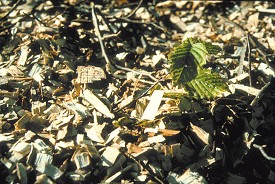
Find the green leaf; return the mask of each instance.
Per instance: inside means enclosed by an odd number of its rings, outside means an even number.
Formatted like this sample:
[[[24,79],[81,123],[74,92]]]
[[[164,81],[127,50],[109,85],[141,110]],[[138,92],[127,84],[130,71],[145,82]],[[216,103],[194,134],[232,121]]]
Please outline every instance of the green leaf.
[[[173,80],[176,85],[179,85],[184,84],[194,79],[202,68],[203,65],[206,64],[206,56],[208,53],[204,43],[199,41],[195,39],[190,38],[186,40],[182,43],[182,44],[174,48],[172,52],[171,52],[169,56],[169,60],[171,65],[171,75]]]
[[[204,44],[202,43],[194,43],[196,44],[192,44],[190,51],[194,57],[195,58],[194,62],[196,62],[196,65],[200,68],[204,65],[206,64],[206,56],[208,53]]]
[[[172,69],[171,75],[173,80],[175,84],[182,84],[187,82],[193,79],[197,74],[197,68],[196,63],[192,60],[194,60],[194,58],[190,52],[189,52],[191,48],[192,45],[190,44],[189,40],[185,40],[180,46],[174,48],[172,52],[169,54],[169,58],[171,66],[171,71]]]
[[[204,45],[208,53],[208,54],[212,55],[219,54],[217,53],[221,52],[222,49],[218,46],[216,45],[212,45],[211,43],[203,42]]]
[[[209,70],[204,69],[197,75],[195,79],[192,80],[186,84],[186,89],[190,94],[190,95],[200,99],[212,99],[220,95],[224,92],[228,90],[228,86],[226,84],[223,80],[218,73],[213,73]]]
[[[189,38],[180,45],[174,48],[172,52],[169,54],[170,70],[173,81],[175,85],[180,85],[184,86],[191,96],[202,99],[204,98],[211,99],[215,98],[228,89],[227,85],[223,81],[221,77],[217,73],[213,73],[209,70],[202,68],[206,63],[206,56],[210,54],[216,54],[221,51],[220,47],[199,40],[197,39]]]
[[[190,111],[191,109],[191,105],[192,105],[190,100],[184,97],[182,97],[179,104],[178,105],[179,108],[181,112]]]

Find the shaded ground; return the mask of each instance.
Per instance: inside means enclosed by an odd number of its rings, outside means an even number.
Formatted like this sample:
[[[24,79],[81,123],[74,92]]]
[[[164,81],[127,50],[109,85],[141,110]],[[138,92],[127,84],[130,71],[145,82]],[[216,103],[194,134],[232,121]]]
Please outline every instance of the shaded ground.
[[[8,183],[109,183],[113,182],[122,183],[269,183],[275,183],[274,169],[275,107],[274,54],[275,48],[274,3],[264,2],[229,2],[145,1],[124,0],[108,1],[41,1],[8,1],[2,0],[0,12],[0,138],[0,175]],[[209,57],[206,67],[219,73],[229,86],[229,90],[221,97],[214,100],[200,100],[192,98],[181,88],[174,85],[169,73],[168,53],[182,41],[190,37],[197,38],[221,47],[223,51],[217,55]]]

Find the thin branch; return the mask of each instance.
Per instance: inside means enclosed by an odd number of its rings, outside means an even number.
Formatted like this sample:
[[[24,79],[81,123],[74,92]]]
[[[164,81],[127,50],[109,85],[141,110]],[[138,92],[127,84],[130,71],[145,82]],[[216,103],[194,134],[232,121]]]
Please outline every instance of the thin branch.
[[[46,27],[49,27],[47,25],[36,16],[35,17],[34,13],[31,12],[30,15],[23,12],[24,15],[30,17],[32,16],[35,20],[41,24]]]
[[[137,6],[130,14],[125,17],[129,18],[132,17],[140,7],[143,2],[143,0],[140,0]]]
[[[250,60],[251,56],[251,52],[250,41],[249,36],[250,38],[250,34],[248,31],[247,38],[247,43],[248,55],[247,60],[248,58],[249,68],[249,83],[251,87],[252,85],[251,70],[251,58]]]
[[[116,17],[115,18],[115,19],[120,20],[131,23],[137,24],[141,24],[150,25],[158,29],[164,31],[162,32],[166,32],[166,30],[162,27],[158,25],[153,22],[145,22],[134,20],[133,20],[126,18],[120,17],[122,18]]]
[[[95,27],[95,31],[97,35],[101,48],[102,52],[102,54],[106,62],[107,66],[107,68],[108,72],[113,74],[116,69],[125,70],[123,71],[133,72],[139,74],[145,75],[151,78],[152,80],[157,81],[158,81],[157,79],[150,75],[152,74],[145,72],[144,72],[133,70],[129,68],[124,67],[117,65],[113,64],[107,55],[106,52],[104,45],[102,36],[101,36],[97,19],[95,11],[95,8],[93,2],[91,6],[92,8],[93,23]]]
[[[4,16],[0,18],[0,21],[2,21],[6,19],[9,15],[11,12],[12,14],[12,10],[13,12],[17,7],[22,1],[23,0],[18,0],[16,3],[8,13]]]
[[[113,65],[110,61],[106,53],[104,45],[101,34],[100,33],[97,17],[96,18],[94,3],[91,3],[92,13],[92,17],[93,23],[95,27],[95,31],[97,35],[101,48],[102,54],[106,62],[107,68],[106,68],[109,73],[112,73],[116,70],[115,69]]]
[[[266,85],[265,83],[265,87],[264,85],[259,92],[255,97],[250,104],[252,107],[255,106],[262,97],[270,85],[272,83],[269,81]]]
[[[275,158],[273,157],[268,156],[265,151],[264,152],[263,146],[257,145],[258,144],[253,144],[253,147],[257,149],[259,149],[259,150],[263,156],[265,158],[270,161],[275,161]]]

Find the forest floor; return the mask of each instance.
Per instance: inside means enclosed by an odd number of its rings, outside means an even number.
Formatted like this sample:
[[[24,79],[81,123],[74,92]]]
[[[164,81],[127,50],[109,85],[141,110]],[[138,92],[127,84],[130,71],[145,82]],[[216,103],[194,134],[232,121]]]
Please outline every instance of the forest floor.
[[[98,0],[94,1],[82,0],[22,0],[12,1],[0,0],[0,6],[0,176],[5,183],[186,183],[275,183],[275,81],[274,77],[275,61],[275,4],[267,1],[210,1],[128,0]],[[174,49],[186,40],[212,44],[222,49],[217,54],[208,56],[203,67],[218,74],[227,87],[220,95],[209,98],[200,98],[187,90],[186,85],[178,85],[174,78],[173,64],[178,67],[171,58]],[[192,53],[196,52],[195,44],[191,44]],[[184,64],[185,69],[192,68],[188,64]],[[202,89],[202,93],[210,91]]]

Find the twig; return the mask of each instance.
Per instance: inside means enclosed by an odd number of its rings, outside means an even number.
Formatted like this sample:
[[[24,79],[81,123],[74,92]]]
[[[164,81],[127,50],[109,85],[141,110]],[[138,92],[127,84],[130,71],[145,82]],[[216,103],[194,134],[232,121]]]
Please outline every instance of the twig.
[[[31,17],[31,16],[41,24],[46,27],[48,26],[43,22],[36,16],[35,17],[34,13],[30,13],[30,15],[23,12],[24,15],[30,17]]]
[[[104,45],[102,36],[101,36],[98,24],[96,15],[95,10],[95,9],[93,2],[91,6],[92,8],[93,23],[95,27],[95,31],[98,37],[99,42],[101,47],[102,52],[102,56],[103,55],[107,65],[107,71],[112,74],[113,74],[116,69],[125,70],[123,71],[133,72],[139,74],[145,75],[148,76],[155,81],[159,81],[158,80],[146,72],[144,72],[133,70],[129,68],[124,67],[117,65],[116,65],[113,63],[111,61],[108,57],[106,53]]]
[[[158,29],[163,30],[161,31],[166,32],[166,30],[153,22],[145,22],[134,20],[133,20],[126,18],[120,17],[122,18],[116,17],[114,18],[120,20],[127,22],[137,24],[142,24],[151,25],[157,28]]]
[[[95,27],[95,31],[97,35],[101,48],[102,54],[104,56],[106,63],[107,67],[106,65],[107,72],[112,73],[114,73],[115,69],[113,65],[110,61],[106,53],[104,45],[100,32],[97,19],[95,12],[95,9],[93,1],[91,4],[92,12],[92,17],[93,23]]]
[[[248,56],[247,57],[249,65],[249,83],[251,88],[252,84],[251,71],[251,58],[250,60],[251,56],[251,52],[250,41],[249,37],[250,39],[250,34],[248,31],[247,38],[247,42]]]
[[[259,100],[261,99],[265,92],[268,88],[270,86],[271,82],[270,81],[266,84],[264,85],[266,86],[262,87],[262,88],[252,101],[250,104],[252,107],[256,105]]]
[[[125,17],[129,18],[132,17],[140,7],[143,2],[143,0],[140,0],[137,6],[130,14]]]
[[[257,48],[255,49],[260,53],[258,54],[262,55],[264,62],[273,69],[273,71],[275,70],[274,65],[270,62],[268,60],[267,55],[269,54],[267,54],[269,51],[264,45],[259,42],[255,36],[251,35],[249,36],[250,42],[253,48]]]
[[[107,39],[115,37],[118,37],[121,32],[121,31],[118,32],[114,34],[110,34],[105,36],[104,35],[102,39],[104,40]]]
[[[18,0],[16,3],[8,13],[4,16],[0,18],[0,21],[5,20],[9,15],[12,11],[14,11],[21,2],[23,0]]]
[[[268,160],[271,161],[275,161],[275,158],[273,157],[268,156],[265,151],[264,152],[263,146],[257,145],[258,144],[253,144],[253,147],[259,149],[259,150],[263,156],[264,157]]]

